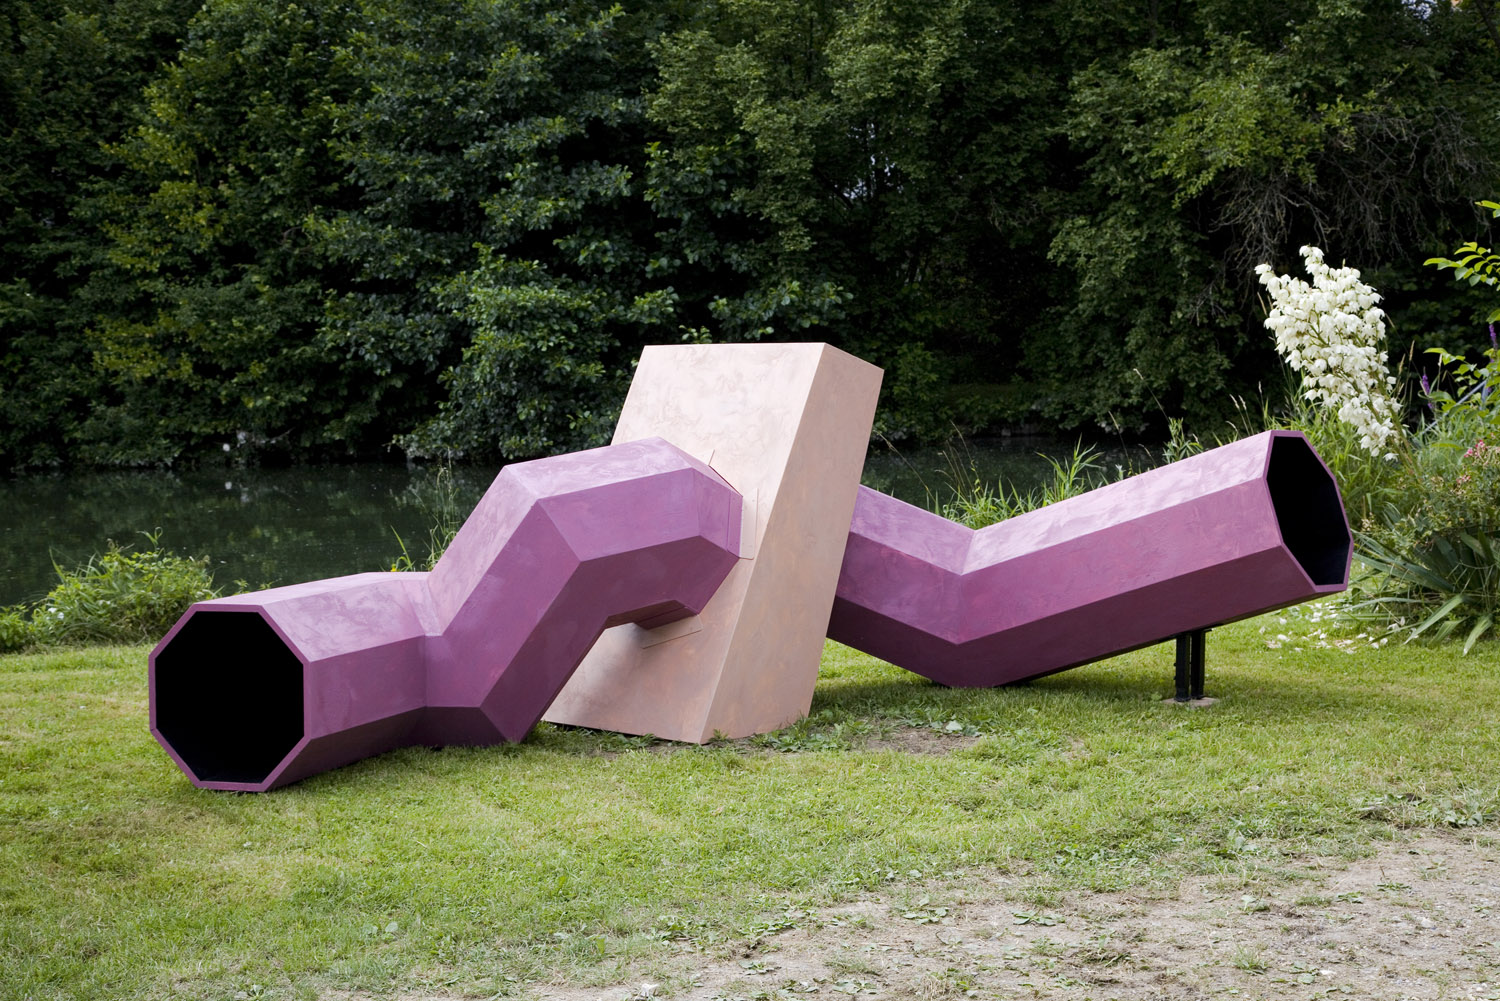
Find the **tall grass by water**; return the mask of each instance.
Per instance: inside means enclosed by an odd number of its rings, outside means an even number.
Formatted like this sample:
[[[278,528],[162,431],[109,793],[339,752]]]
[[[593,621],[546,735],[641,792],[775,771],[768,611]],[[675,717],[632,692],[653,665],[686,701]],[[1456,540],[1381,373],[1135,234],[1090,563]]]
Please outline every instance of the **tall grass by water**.
[[[38,646],[153,642],[161,637],[193,602],[218,596],[206,557],[187,557],[160,547],[160,533],[142,533],[150,547],[139,551],[110,541],[102,554],[97,554],[80,566],[68,568],[55,565],[58,582],[39,603],[0,607],[0,653]]]

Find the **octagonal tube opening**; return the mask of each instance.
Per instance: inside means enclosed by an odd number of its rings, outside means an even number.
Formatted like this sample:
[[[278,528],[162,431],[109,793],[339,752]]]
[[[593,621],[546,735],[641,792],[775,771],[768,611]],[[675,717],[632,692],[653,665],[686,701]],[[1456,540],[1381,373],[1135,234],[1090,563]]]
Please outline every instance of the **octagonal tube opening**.
[[[156,731],[199,782],[256,784],[265,781],[304,736],[302,663],[259,613],[253,611],[195,610],[153,660]]]
[[[1266,478],[1277,522],[1283,542],[1313,583],[1320,587],[1343,587],[1346,583],[1352,542],[1342,503],[1333,477],[1305,439],[1298,435],[1277,435],[1272,442]]]

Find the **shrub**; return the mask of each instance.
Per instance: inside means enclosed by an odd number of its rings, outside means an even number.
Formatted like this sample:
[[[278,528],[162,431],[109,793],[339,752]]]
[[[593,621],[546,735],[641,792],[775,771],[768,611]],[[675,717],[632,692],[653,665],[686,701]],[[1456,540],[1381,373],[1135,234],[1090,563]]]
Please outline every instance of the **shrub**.
[[[1471,240],[1454,250],[1455,258],[1436,257],[1427,259],[1424,264],[1442,269],[1453,269],[1455,280],[1467,282],[1471,285],[1483,284],[1500,290],[1500,254],[1491,248],[1482,246]],[[1494,218],[1500,219],[1500,202],[1488,201],[1478,201],[1477,206],[1490,211]],[[1487,318],[1490,323],[1500,322],[1500,306],[1496,306]]]
[[[1370,571],[1355,584],[1356,598],[1349,613],[1357,619],[1372,619],[1410,628],[1409,640],[1426,635],[1437,641],[1456,635],[1464,636],[1464,655],[1491,630],[1500,611],[1500,544],[1492,534],[1461,532],[1419,535],[1407,520],[1394,520],[1378,534],[1358,534],[1360,558]]]
[[[1438,348],[1433,350],[1444,369],[1438,384],[1421,377],[1428,421],[1414,432],[1395,419],[1400,409],[1389,393],[1396,383],[1387,371],[1379,297],[1352,268],[1328,269],[1317,248],[1303,247],[1313,285],[1273,274],[1267,264],[1256,269],[1274,300],[1266,325],[1275,333],[1277,350],[1301,379],[1298,409],[1287,424],[1304,432],[1333,469],[1353,523],[1362,571],[1356,578],[1348,615],[1408,630],[1408,638],[1463,636],[1465,654],[1492,628],[1500,605],[1500,447],[1500,349],[1491,325],[1491,347],[1478,365]]]
[[[149,551],[133,552],[110,541],[104,553],[90,558],[84,566],[69,570],[57,567],[59,582],[31,613],[29,632],[34,643],[49,645],[92,643],[135,643],[158,640],[193,602],[217,596],[205,558],[186,558],[159,548],[159,534],[143,533],[153,546]]]
[[[1491,327],[1491,346],[1482,363],[1472,364],[1441,349],[1434,350],[1446,369],[1437,384],[1422,378],[1429,420],[1414,436],[1401,472],[1401,504],[1386,504],[1383,521],[1359,534],[1360,557],[1372,572],[1357,584],[1364,597],[1355,602],[1354,613],[1410,623],[1410,636],[1463,637],[1465,654],[1492,629],[1500,607],[1500,393],[1500,348]]]
[[[1424,472],[1417,486],[1418,506],[1414,516],[1426,533],[1433,535],[1452,535],[1467,532],[1492,534],[1500,529],[1500,446],[1492,445],[1480,438],[1460,454],[1439,456],[1445,461],[1425,463],[1431,471]],[[1429,448],[1423,453],[1431,454],[1436,448]]]
[[[31,624],[27,617],[27,609],[25,605],[0,606],[0,653],[7,653],[21,650],[33,643]]]

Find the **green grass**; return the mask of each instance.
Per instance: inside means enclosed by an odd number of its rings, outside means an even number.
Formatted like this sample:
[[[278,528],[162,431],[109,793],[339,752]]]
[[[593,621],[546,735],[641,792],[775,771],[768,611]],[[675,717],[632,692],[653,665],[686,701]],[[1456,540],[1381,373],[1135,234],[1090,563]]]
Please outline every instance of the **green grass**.
[[[145,647],[101,648],[0,657],[0,998],[316,998],[324,990],[517,994],[538,977],[606,985],[649,973],[671,938],[714,943],[794,924],[803,909],[876,888],[898,900],[998,869],[1026,876],[1033,901],[1068,887],[1160,889],[1187,872],[1272,872],[1285,856],[1313,852],[1354,856],[1409,825],[1494,823],[1500,748],[1493,732],[1500,691],[1491,642],[1465,659],[1453,648],[1387,646],[1351,654],[1291,640],[1268,650],[1262,620],[1210,634],[1208,689],[1224,701],[1201,711],[1159,702],[1171,686],[1171,647],[1157,647],[1006,690],[950,690],[830,644],[810,720],[774,736],[691,748],[542,725],[522,746],[394,752],[263,796],[194,790],[146,732]],[[880,749],[880,743],[917,727],[937,754]]]

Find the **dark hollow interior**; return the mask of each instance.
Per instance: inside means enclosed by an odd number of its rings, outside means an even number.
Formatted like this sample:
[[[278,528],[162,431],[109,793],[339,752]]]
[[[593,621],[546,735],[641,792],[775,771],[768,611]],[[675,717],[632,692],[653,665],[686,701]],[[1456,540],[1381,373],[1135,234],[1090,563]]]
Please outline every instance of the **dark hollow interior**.
[[[161,734],[200,781],[257,783],[263,781],[303,736],[302,664],[258,613],[251,611],[200,611],[193,616],[157,657],[155,667],[156,722]]]
[[[1351,540],[1335,482],[1309,445],[1299,437],[1279,436],[1273,440],[1267,480],[1283,541],[1313,582],[1319,586],[1344,584]]]

